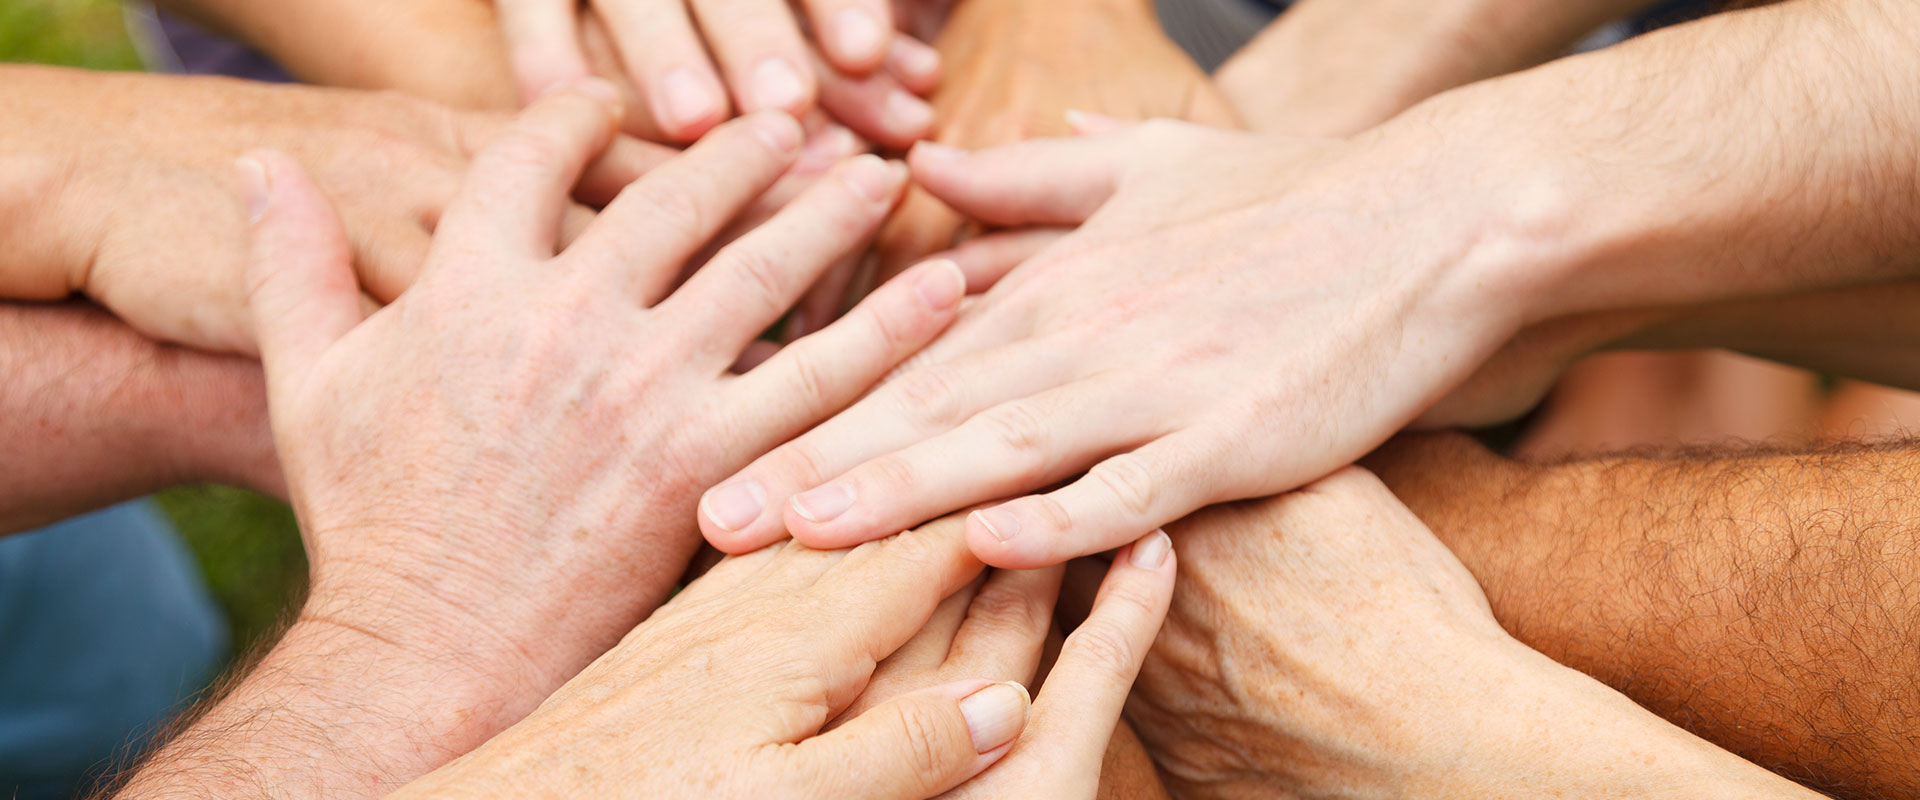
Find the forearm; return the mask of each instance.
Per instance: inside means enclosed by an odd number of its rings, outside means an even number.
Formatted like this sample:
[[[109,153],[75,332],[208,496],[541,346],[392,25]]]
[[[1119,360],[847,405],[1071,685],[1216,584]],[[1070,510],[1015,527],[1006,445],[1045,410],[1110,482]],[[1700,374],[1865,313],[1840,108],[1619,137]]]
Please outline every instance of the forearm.
[[[1651,0],[1364,0],[1358,1],[1308,0],[1296,4],[1218,70],[1216,80],[1254,130],[1308,136],[1348,135],[1372,127],[1428,97],[1454,87],[1533,66],[1565,53],[1572,45],[1607,22],[1651,5]]]
[[[1705,454],[1667,459],[1606,458],[1538,468],[1507,461],[1456,435],[1396,440],[1368,462],[1447,543],[1482,583],[1501,623],[1526,645],[1608,683],[1661,715],[1739,754],[1816,786],[1872,797],[1920,796],[1920,752],[1910,735],[1920,698],[1911,676],[1920,670],[1920,575],[1907,555],[1920,545],[1920,502],[1909,489],[1920,471],[1920,445],[1844,449],[1808,454]]]
[[[0,464],[5,464],[7,479],[0,483],[0,533],[17,532],[183,482],[219,481],[272,490],[279,484],[266,417],[263,383],[258,363],[155,344],[95,308],[79,304],[44,306],[0,304],[0,373],[7,376],[0,393]]]
[[[1491,304],[1517,305],[1529,322],[1582,311],[1700,303],[1899,279],[1920,268],[1920,208],[1910,201],[1920,168],[1920,65],[1911,58],[1920,24],[1920,5],[1861,1],[1803,0],[1755,10],[1730,13],[1649,34],[1625,44],[1443,94],[1361,138],[1384,154],[1417,151],[1468,164],[1489,183],[1475,188],[1495,198],[1475,255]]]
[[[160,5],[246,41],[269,55],[302,80],[316,84],[354,88],[397,90],[456,106],[474,108],[513,107],[514,85],[490,0],[297,0],[293,2],[261,3],[244,0],[161,0]]]
[[[476,674],[454,646],[441,658],[423,658],[410,641],[398,640],[304,613],[283,638],[244,678],[144,762],[115,798],[222,797],[331,798],[380,797],[471,749],[530,710],[526,691],[501,686],[493,675]]]

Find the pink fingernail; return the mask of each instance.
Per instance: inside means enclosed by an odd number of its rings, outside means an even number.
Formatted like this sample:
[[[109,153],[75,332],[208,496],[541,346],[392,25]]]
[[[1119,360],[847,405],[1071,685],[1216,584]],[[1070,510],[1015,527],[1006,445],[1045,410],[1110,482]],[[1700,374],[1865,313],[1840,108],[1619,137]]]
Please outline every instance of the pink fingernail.
[[[823,523],[836,518],[850,508],[854,501],[854,490],[849,486],[838,482],[817,488],[796,496],[789,502],[799,515],[810,522]]]
[[[971,516],[999,542],[1006,543],[1020,534],[1021,526],[1019,519],[1010,513],[997,507],[975,511]]]
[[[1170,537],[1162,531],[1157,530],[1135,543],[1132,550],[1130,560],[1135,567],[1148,570],[1156,570],[1164,564],[1171,549]]]
[[[925,273],[916,279],[915,288],[925,303],[934,310],[943,311],[957,305],[965,294],[966,286],[965,275],[954,261],[946,259],[927,262]]]
[[[940,58],[936,50],[917,43],[903,36],[895,39],[888,56],[889,68],[897,74],[925,79],[937,73],[940,67]]]
[[[933,123],[933,112],[931,106],[916,96],[904,91],[896,90],[889,93],[883,108],[883,117],[888,127],[897,132],[917,132],[923,130]]]
[[[957,706],[968,726],[971,740],[978,754],[989,752],[1014,740],[1024,727],[1031,700],[1026,687],[1014,682],[1003,682],[989,685],[962,699]]]
[[[930,141],[922,141],[914,144],[912,152],[924,158],[941,161],[948,161],[957,160],[966,156],[966,151],[947,145]]]
[[[831,23],[833,41],[835,48],[843,59],[865,62],[876,56],[884,44],[886,32],[876,17],[865,8],[851,7],[838,12]]]
[[[772,108],[786,110],[795,110],[804,101],[806,90],[799,74],[791,64],[780,58],[768,58],[755,68],[752,79],[753,97],[756,109]]]
[[[866,154],[854,158],[842,172],[843,179],[861,196],[873,203],[879,203],[891,200],[899,183],[897,173],[888,162],[878,156]]]
[[[729,533],[741,530],[759,518],[764,508],[766,493],[758,481],[748,480],[722,486],[708,493],[702,503],[704,514],[719,528]]]
[[[668,121],[678,127],[694,127],[715,117],[721,113],[722,102],[716,87],[689,69],[679,68],[668,72],[662,80],[661,85],[664,114]]]

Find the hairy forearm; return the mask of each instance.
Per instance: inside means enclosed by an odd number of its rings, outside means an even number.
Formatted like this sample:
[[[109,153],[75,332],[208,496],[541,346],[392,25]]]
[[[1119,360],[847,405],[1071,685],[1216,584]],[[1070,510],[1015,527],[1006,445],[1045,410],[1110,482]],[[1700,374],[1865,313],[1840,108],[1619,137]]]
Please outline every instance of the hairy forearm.
[[[1920,170],[1920,66],[1911,56],[1920,26],[1920,5],[1872,0],[1802,0],[1719,16],[1649,34],[1622,45],[1445,93],[1361,138],[1392,153],[1426,148],[1477,166],[1504,210],[1485,228],[1482,254],[1499,263],[1494,282],[1518,296],[1529,322],[1582,311],[1710,302],[1905,278],[1920,268],[1920,204],[1912,202]]]
[[[1448,544],[1482,583],[1501,623],[1524,643],[1606,682],[1668,719],[1763,765],[1827,790],[1862,797],[1920,797],[1920,751],[1912,736],[1920,711],[1920,691],[1911,679],[1920,665],[1920,570],[1908,555],[1920,547],[1920,502],[1910,490],[1920,475],[1920,444],[1854,447],[1804,453],[1703,453],[1662,458],[1613,457],[1537,467],[1506,461],[1457,434],[1396,440],[1368,462]]]
[[[182,482],[213,480],[274,490],[277,481],[267,423],[263,383],[257,363],[152,343],[96,308],[82,304],[40,305],[0,304],[0,391],[0,464],[6,464],[6,480],[0,482],[0,533],[17,532]]]
[[[1314,136],[1348,135],[1376,125],[1424,99],[1448,89],[1533,66],[1557,56],[1607,22],[1652,4],[1647,0],[1303,0],[1278,19],[1217,72],[1217,81],[1252,127],[1267,132]]]

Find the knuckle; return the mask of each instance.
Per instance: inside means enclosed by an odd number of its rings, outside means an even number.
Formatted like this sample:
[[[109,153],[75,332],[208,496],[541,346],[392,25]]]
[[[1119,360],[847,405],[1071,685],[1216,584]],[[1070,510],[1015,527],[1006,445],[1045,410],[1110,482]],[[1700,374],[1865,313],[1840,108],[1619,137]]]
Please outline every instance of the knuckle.
[[[1044,466],[1043,459],[1050,440],[1050,429],[1030,404],[1018,401],[1006,403],[982,415],[981,421],[1004,451],[1012,454],[1029,471],[1037,471]]]
[[[895,716],[899,739],[903,746],[909,763],[922,781],[930,784],[957,766],[953,749],[947,746],[946,728],[938,713],[929,705],[911,703],[901,705]]]
[[[779,451],[778,459],[771,464],[773,473],[785,475],[794,485],[803,487],[817,485],[828,477],[824,469],[825,461],[815,444],[805,438],[789,443]]]
[[[753,298],[754,303],[767,313],[776,313],[786,306],[783,301],[788,295],[788,276],[777,261],[760,249],[748,247],[733,247],[727,251],[726,258],[730,265],[729,272],[740,291]]]
[[[907,375],[896,383],[895,397],[902,410],[909,418],[944,427],[950,427],[959,421],[962,413],[959,390],[949,370],[936,367],[926,369]]]
[[[1124,675],[1133,672],[1139,656],[1139,649],[1125,631],[1110,620],[1091,617],[1072,633],[1064,646],[1064,650],[1072,652],[1077,658],[1105,675]]]
[[[867,474],[867,479],[861,482],[884,487],[889,491],[908,491],[920,485],[919,471],[909,460],[897,454],[890,454],[870,461],[862,471]]]
[[[696,199],[681,185],[665,185],[656,183],[648,186],[642,200],[645,215],[656,230],[686,232],[706,230],[703,224],[704,215]]]
[[[969,623],[990,631],[1015,633],[1037,631],[1044,632],[1051,620],[1044,620],[1037,614],[1039,610],[1029,597],[1018,592],[990,588],[976,597],[967,612]]]
[[[1095,467],[1089,475],[1114,498],[1127,513],[1136,516],[1146,516],[1157,501],[1158,485],[1146,464],[1138,456],[1121,456],[1103,462]]]
[[[792,353],[789,369],[792,395],[797,396],[807,408],[818,408],[828,398],[832,388],[832,382],[820,355],[811,348],[799,348]]]

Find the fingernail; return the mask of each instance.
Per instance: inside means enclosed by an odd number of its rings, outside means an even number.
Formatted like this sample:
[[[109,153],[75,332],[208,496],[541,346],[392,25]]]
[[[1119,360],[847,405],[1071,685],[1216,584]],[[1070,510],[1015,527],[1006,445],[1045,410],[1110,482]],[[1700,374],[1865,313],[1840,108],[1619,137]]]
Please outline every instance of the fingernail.
[[[916,280],[915,288],[925,303],[932,309],[942,311],[957,305],[965,293],[966,285],[965,275],[954,261],[945,259],[927,262],[927,270]]]
[[[832,34],[835,47],[843,58],[858,61],[865,61],[874,57],[883,45],[885,32],[877,18],[865,8],[851,7],[837,13],[832,22]]]
[[[772,108],[791,110],[800,105],[804,98],[805,90],[799,74],[792,65],[780,58],[771,58],[764,61],[754,70],[752,82],[754,99],[758,108]]]
[[[719,114],[721,109],[721,100],[717,88],[689,69],[679,68],[666,73],[661,83],[665,116],[679,127],[695,126]]]
[[[810,522],[821,523],[833,520],[852,506],[854,499],[854,492],[850,486],[839,483],[832,483],[795,496],[790,502],[795,511]]]
[[[1023,729],[1031,700],[1027,691],[1020,683],[1003,682],[989,685],[962,699],[958,706],[968,726],[971,739],[977,753],[987,753],[1014,740]]]
[[[792,170],[800,174],[817,173],[835,164],[859,149],[855,136],[850,130],[838,125],[831,125],[825,129],[807,138],[801,152]]]
[[[241,156],[236,163],[240,177],[249,225],[257,224],[263,217],[269,205],[270,181],[264,164],[251,156]]]
[[[777,152],[786,153],[799,146],[803,135],[798,123],[792,117],[782,113],[766,113],[755,115],[751,123],[757,136]]]
[[[895,73],[924,78],[932,75],[939,70],[940,58],[937,51],[902,36],[895,38],[888,55],[890,69]]]
[[[1005,510],[998,508],[976,510],[971,516],[983,526],[997,541],[1004,543],[1019,535],[1021,526],[1018,518]]]
[[[913,153],[917,154],[924,158],[942,161],[958,160],[966,154],[964,150],[947,145],[930,141],[920,141],[913,146]]]
[[[790,338],[797,339],[811,333],[813,330],[809,313],[803,309],[794,311],[789,318],[787,331]]]
[[[842,172],[843,179],[861,196],[874,204],[891,200],[898,185],[897,178],[898,174],[887,161],[875,155],[865,154],[854,158]]]
[[[748,480],[722,486],[709,492],[703,500],[703,513],[717,526],[726,532],[734,532],[744,528],[759,518],[764,508],[767,493],[758,481]]]
[[[933,111],[926,102],[908,92],[896,90],[890,93],[885,101],[883,112],[884,119],[888,127],[898,132],[919,131],[924,129],[933,122]]]
[[[1171,547],[1170,538],[1163,531],[1157,530],[1135,543],[1132,550],[1130,560],[1135,567],[1148,570],[1155,570],[1164,564]]]

